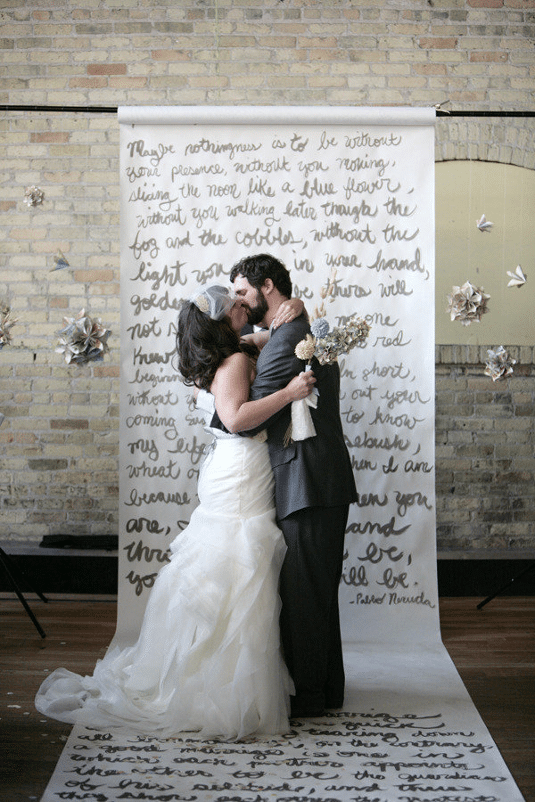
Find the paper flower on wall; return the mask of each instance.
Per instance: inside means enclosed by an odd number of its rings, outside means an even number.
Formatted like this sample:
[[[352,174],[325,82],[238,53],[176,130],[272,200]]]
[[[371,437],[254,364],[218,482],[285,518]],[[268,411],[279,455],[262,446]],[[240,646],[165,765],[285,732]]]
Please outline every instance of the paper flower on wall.
[[[512,279],[508,283],[508,287],[515,287],[519,288],[525,284],[527,280],[527,278],[519,264],[514,272],[507,271],[507,275]]]
[[[491,222],[487,221],[485,215],[482,215],[480,219],[476,224],[479,230],[485,233],[489,233],[494,224]]]
[[[0,302],[0,350],[6,345],[10,344],[11,338],[11,332],[10,330],[17,320],[12,318],[10,308],[7,304]]]
[[[464,326],[468,326],[473,322],[480,322],[482,315],[488,312],[487,303],[490,297],[484,292],[483,288],[476,287],[468,281],[462,286],[453,286],[452,291],[447,297],[448,301],[448,308],[447,310],[450,314],[451,321],[459,320]]]
[[[516,360],[510,358],[508,353],[503,346],[499,346],[496,350],[488,350],[488,359],[486,362],[486,367],[485,374],[491,377],[493,381],[505,378],[513,373],[513,367],[516,363]]]
[[[42,203],[44,199],[44,193],[39,187],[35,186],[30,186],[26,188],[24,202],[29,206],[36,206]]]
[[[86,314],[83,308],[76,318],[64,318],[67,327],[58,332],[59,338],[56,352],[63,354],[67,364],[73,363],[82,364],[92,361],[102,361],[104,354],[109,350],[107,341],[111,331],[105,328],[98,319],[93,320]]]

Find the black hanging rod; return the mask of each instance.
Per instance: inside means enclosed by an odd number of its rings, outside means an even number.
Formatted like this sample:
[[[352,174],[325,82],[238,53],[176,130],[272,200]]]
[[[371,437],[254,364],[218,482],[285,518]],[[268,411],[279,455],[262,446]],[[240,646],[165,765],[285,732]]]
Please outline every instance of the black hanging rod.
[[[440,109],[436,109],[436,115],[443,117],[507,117],[528,118],[532,118],[536,115],[534,111],[479,111],[467,111],[455,110],[451,111]]]
[[[118,107],[76,106],[51,106],[29,105],[18,105],[0,104],[0,110],[7,111],[18,111],[41,112],[53,113],[58,112],[82,113],[105,114],[116,114],[118,111]],[[534,111],[469,111],[455,110],[449,111],[438,108],[435,113],[441,117],[507,117],[532,118],[536,115]]]
[[[84,106],[51,106],[29,105],[14,105],[4,104],[0,106],[0,110],[11,111],[51,112],[93,113],[116,114],[119,107],[106,107]]]

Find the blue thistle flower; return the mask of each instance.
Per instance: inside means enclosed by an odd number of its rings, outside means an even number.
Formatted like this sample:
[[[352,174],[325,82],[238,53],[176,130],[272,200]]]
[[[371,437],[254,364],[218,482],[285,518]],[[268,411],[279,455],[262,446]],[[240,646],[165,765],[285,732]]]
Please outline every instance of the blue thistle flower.
[[[330,329],[328,321],[324,318],[316,318],[311,324],[311,331],[315,338],[320,339],[325,337],[329,333]]]

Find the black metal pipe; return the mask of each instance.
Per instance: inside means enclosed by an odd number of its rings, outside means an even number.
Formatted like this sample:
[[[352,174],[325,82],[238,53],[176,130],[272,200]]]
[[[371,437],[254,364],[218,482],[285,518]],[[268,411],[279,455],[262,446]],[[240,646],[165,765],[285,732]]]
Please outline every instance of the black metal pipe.
[[[30,105],[20,105],[0,104],[0,110],[7,111],[21,111],[54,113],[59,112],[104,114],[116,114],[119,107],[75,106],[52,106]],[[441,117],[511,117],[530,118],[535,116],[535,111],[485,111],[481,110],[471,111],[455,110],[449,111],[442,109],[436,109],[436,114]]]

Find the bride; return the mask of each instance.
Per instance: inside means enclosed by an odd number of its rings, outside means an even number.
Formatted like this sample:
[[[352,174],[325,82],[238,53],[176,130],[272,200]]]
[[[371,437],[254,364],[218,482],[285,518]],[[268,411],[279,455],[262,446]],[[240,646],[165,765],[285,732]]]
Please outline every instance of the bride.
[[[161,569],[150,594],[137,644],[127,647],[111,646],[103,659],[98,661],[92,676],[81,676],[61,667],[50,674],[38,690],[35,703],[38,710],[48,716],[70,723],[77,721],[96,727],[122,726],[164,738],[191,730],[210,737],[242,738],[248,735],[271,735],[288,731],[289,696],[294,690],[280,651],[278,578],[286,547],[275,521],[272,473],[266,444],[261,437],[247,438],[234,433],[256,427],[290,402],[307,397],[316,381],[311,373],[297,375],[285,388],[257,401],[247,400],[255,368],[254,352],[267,339],[267,333],[250,334],[247,344],[239,336],[247,318],[242,302],[223,287],[213,285],[183,304],[179,316],[177,342],[180,371],[186,383],[204,391],[202,404],[211,399],[226,430],[208,429],[215,437],[200,473],[198,487],[199,505],[193,512],[188,527],[171,542],[171,561]],[[290,320],[304,306],[298,301],[290,301],[282,313]]]

